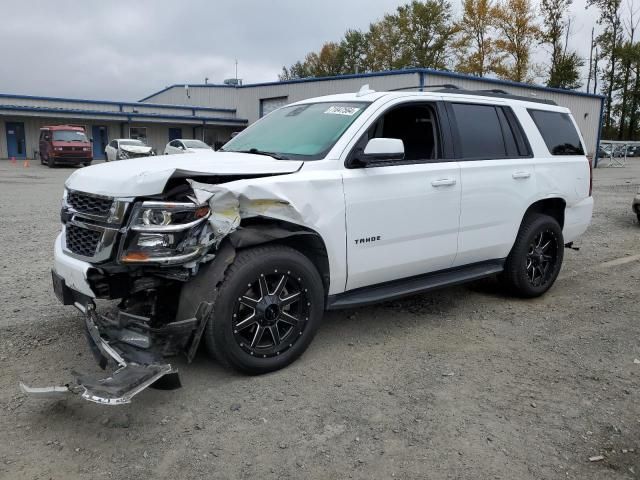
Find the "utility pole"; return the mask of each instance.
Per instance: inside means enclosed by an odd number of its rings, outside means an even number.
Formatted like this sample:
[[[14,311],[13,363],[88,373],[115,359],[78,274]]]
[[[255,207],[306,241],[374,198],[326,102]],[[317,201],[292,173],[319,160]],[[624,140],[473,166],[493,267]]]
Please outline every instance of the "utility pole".
[[[236,86],[238,83],[238,61],[236,57],[235,62],[235,74]]]
[[[592,27],[591,38],[590,50],[589,63],[589,67],[587,83],[587,93],[591,93],[590,90],[591,81],[593,70],[593,61],[594,39],[594,27]]]

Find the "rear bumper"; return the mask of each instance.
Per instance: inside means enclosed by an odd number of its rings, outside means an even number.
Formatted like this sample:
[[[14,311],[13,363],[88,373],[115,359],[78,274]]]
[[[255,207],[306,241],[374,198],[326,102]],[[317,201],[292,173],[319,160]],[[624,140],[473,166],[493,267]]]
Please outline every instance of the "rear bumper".
[[[563,233],[564,241],[567,243],[575,241],[579,236],[583,234],[591,223],[594,203],[593,197],[588,197],[578,203],[566,208],[565,211],[565,219]]]

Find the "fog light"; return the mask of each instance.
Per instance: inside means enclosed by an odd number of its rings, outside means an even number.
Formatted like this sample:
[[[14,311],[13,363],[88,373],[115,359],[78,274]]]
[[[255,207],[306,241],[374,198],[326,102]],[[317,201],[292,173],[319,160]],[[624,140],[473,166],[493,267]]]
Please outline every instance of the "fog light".
[[[149,248],[166,247],[172,246],[174,242],[174,236],[171,234],[139,234],[137,241],[137,246],[145,248]]]

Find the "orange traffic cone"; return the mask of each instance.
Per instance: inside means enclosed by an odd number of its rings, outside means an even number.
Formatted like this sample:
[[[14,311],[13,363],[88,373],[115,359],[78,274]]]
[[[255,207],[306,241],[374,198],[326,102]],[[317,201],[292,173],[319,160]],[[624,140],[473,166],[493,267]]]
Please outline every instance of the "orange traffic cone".
[[[25,159],[23,166],[23,168],[28,168],[30,167],[29,163],[29,159]]]
[[[12,156],[11,159],[11,163],[15,165],[16,164],[16,160],[14,156]]]

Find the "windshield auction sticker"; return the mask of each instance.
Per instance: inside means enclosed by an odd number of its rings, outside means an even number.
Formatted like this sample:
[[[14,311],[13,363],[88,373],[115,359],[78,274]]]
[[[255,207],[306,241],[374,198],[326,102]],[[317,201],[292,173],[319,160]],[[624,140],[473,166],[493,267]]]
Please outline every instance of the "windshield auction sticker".
[[[335,106],[332,106],[323,113],[328,114],[334,114],[341,115],[352,116],[357,113],[361,108],[357,107]]]

